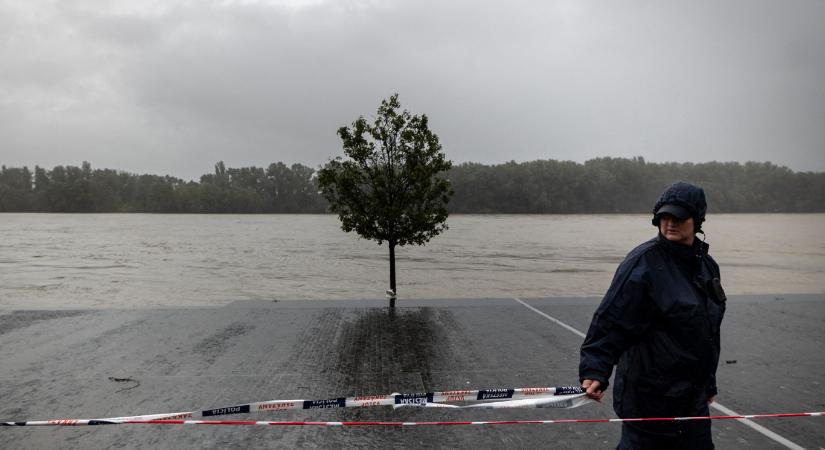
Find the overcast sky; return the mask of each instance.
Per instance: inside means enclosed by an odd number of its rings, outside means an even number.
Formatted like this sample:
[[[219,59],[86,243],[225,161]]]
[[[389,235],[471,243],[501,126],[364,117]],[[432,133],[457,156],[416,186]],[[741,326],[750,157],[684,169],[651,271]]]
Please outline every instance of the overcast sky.
[[[373,117],[380,100],[398,91],[402,105],[412,113],[426,113],[450,160],[489,163],[551,159],[582,161],[601,156],[643,156],[647,161],[771,161],[798,170],[825,170],[825,0],[662,1],[588,1],[308,0],[154,0],[0,0],[0,165],[50,167],[90,161],[94,167],[196,178],[222,159],[229,166],[265,165],[278,161],[316,166],[343,152],[335,130],[360,116]]]

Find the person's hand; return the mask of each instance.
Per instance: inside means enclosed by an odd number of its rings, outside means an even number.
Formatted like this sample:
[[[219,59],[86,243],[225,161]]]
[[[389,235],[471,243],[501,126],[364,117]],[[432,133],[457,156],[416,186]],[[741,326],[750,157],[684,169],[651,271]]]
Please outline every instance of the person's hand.
[[[586,393],[588,397],[599,402],[601,402],[604,395],[604,391],[600,389],[601,385],[600,381],[594,380],[586,379],[582,381],[582,388],[586,388]]]
[[[708,398],[707,403],[708,405],[712,404],[715,400],[716,395],[715,397],[715,395]]]

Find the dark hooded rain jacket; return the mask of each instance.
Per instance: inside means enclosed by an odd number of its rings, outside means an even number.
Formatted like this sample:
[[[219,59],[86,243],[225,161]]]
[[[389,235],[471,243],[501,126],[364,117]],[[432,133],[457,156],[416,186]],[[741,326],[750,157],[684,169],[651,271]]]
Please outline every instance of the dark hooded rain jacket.
[[[619,266],[609,289],[594,315],[581,351],[580,378],[598,380],[605,388],[615,364],[614,409],[620,418],[689,416],[707,414],[707,399],[717,393],[715,377],[720,351],[720,325],[725,311],[724,294],[720,297],[710,284],[715,277],[718,287],[719,267],[707,253],[708,245],[698,239],[689,247],[671,242],[660,235],[633,250]],[[652,426],[666,435],[671,425],[661,421]]]

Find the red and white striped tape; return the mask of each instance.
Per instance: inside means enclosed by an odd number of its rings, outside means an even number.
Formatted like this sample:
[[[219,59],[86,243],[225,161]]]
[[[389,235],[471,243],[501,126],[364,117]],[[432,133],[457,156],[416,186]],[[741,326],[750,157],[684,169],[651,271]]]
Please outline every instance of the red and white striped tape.
[[[825,412],[802,412],[800,413],[783,413],[717,416],[699,416],[654,418],[570,419],[540,420],[471,421],[433,421],[411,422],[385,421],[334,422],[306,421],[221,421],[199,420],[132,420],[124,421],[76,420],[69,419],[12,423],[7,422],[0,425],[53,426],[112,425],[119,424],[183,425],[223,425],[246,426],[317,426],[340,427],[362,427],[366,426],[389,427],[432,426],[500,425],[534,425],[580,423],[650,422],[655,421],[678,421],[744,419],[785,418],[798,417],[822,417]]]
[[[303,409],[358,408],[382,406],[405,407],[476,408],[573,408],[590,402],[581,387],[573,386],[439,391],[433,392],[359,396],[317,400],[272,400],[204,410],[95,419],[56,419],[40,421],[22,421],[0,422],[0,426],[73,426],[129,424],[230,425],[301,426],[384,426],[467,425],[498,425],[627,422],[779,418],[792,417],[820,417],[824,412],[781,413],[767,414],[655,418],[573,419],[489,421],[403,422],[364,422],[258,421],[192,420],[197,417],[209,417],[244,413]],[[449,404],[458,401],[463,405]]]

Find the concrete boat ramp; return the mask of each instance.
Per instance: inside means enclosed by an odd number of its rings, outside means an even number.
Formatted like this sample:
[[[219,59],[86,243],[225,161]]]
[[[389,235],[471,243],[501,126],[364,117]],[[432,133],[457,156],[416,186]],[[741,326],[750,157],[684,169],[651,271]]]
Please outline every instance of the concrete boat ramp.
[[[395,316],[388,315],[385,300],[309,301],[244,301],[217,308],[130,310],[0,310],[0,421],[109,417],[196,410],[273,399],[315,399],[398,392],[568,385],[577,383],[578,348],[599,298],[560,298],[506,299],[400,300]],[[620,424],[574,424],[383,428],[126,425],[82,427],[0,427],[0,449],[75,448],[431,448],[616,448]],[[719,370],[720,404],[739,414],[825,411],[825,294],[731,296],[723,329],[723,354]],[[543,409],[472,410],[365,408],[260,412],[226,417],[241,420],[352,421],[506,420],[614,417],[609,396],[604,404],[589,404],[573,410]],[[757,420],[762,430],[730,419],[713,423],[717,449],[824,448],[825,444],[825,417]]]

